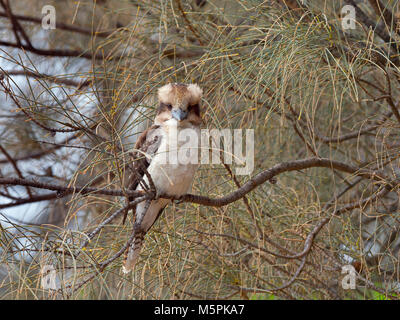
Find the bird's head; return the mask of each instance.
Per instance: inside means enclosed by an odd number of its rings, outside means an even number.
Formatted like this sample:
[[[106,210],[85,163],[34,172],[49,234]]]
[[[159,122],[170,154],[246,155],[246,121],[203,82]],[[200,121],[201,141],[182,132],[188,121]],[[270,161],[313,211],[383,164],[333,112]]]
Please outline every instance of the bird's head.
[[[179,126],[186,126],[190,124],[198,126],[202,123],[200,112],[200,102],[202,95],[202,91],[197,84],[184,84],[172,83],[159,88],[158,92],[159,106],[155,120],[155,123],[160,125],[171,120],[177,122]]]

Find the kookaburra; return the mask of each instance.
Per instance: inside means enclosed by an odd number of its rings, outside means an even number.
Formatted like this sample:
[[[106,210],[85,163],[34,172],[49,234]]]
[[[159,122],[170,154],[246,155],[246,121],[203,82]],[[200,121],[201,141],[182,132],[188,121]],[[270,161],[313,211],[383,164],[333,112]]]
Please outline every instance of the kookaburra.
[[[152,181],[156,190],[157,196],[152,202],[145,201],[138,204],[136,210],[134,229],[134,240],[129,248],[123,268],[125,273],[133,270],[141,249],[144,237],[171,200],[159,197],[161,195],[166,195],[178,197],[188,192],[191,186],[198,166],[196,158],[191,161],[186,161],[184,165],[178,161],[170,161],[169,154],[184,145],[188,148],[198,148],[198,141],[191,146],[187,142],[178,140],[179,133],[188,129],[200,136],[200,126],[202,122],[200,111],[200,103],[202,95],[202,91],[197,84],[181,84],[175,83],[166,85],[158,89],[159,105],[153,125],[141,134],[135,145],[133,173],[130,183],[130,189],[143,190],[150,187]],[[197,158],[197,153],[193,153]]]

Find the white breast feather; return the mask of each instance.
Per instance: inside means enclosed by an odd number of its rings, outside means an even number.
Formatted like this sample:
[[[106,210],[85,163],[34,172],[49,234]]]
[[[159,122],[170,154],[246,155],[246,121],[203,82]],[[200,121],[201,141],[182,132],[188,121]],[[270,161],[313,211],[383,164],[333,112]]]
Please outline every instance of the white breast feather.
[[[191,187],[195,173],[198,167],[198,140],[194,141],[190,140],[190,144],[185,141],[177,141],[176,145],[171,147],[168,143],[168,134],[173,129],[177,130],[178,136],[180,130],[175,119],[171,119],[163,122],[161,128],[162,135],[161,142],[156,153],[151,159],[150,164],[147,170],[151,177],[157,190],[158,196],[164,194],[178,197],[188,192]],[[136,221],[143,221],[140,225],[140,234],[146,233],[153,224],[164,207],[170,203],[169,199],[160,198],[152,201],[146,211],[146,203],[144,202],[138,204],[136,208]],[[132,270],[138,258],[142,244],[143,239],[143,235],[138,235],[130,246],[126,261],[123,267],[123,272],[126,273]],[[185,159],[187,164],[181,164],[178,157],[176,164],[169,162],[169,152],[180,152],[182,145],[187,150],[196,149],[197,152],[190,152],[190,157],[196,159]],[[192,95],[196,97],[196,101],[200,100],[202,92],[200,88],[196,85],[189,85],[188,88]],[[171,86],[167,85],[159,89],[159,95],[160,101],[167,100],[163,96],[170,92]],[[195,130],[198,138],[200,136],[200,128],[193,126],[189,129]],[[146,185],[150,185],[147,177],[145,174],[144,179]],[[140,182],[136,190],[142,190],[143,186]],[[150,142],[152,140],[151,134],[147,137]],[[152,134],[157,135],[156,130]],[[152,146],[156,149],[156,144]],[[173,151],[174,146],[177,149]]]
[[[191,187],[198,164],[175,164],[165,163],[168,158],[167,150],[169,150],[168,140],[166,136],[167,132],[163,131],[163,137],[157,153],[153,157],[149,166],[147,169],[154,183],[158,193],[160,195],[166,194],[172,196],[180,196],[188,192]],[[142,224],[143,228],[146,230],[152,225],[158,214],[158,212],[168,204],[170,200],[161,198],[157,200],[153,200],[148,208],[147,212],[143,212],[145,208],[145,202],[140,203],[137,207],[136,213],[138,217],[145,214]],[[194,148],[198,148],[197,144],[185,145],[185,147]],[[178,150],[185,142],[180,142],[177,146]],[[146,175],[144,179],[148,186],[150,184]],[[192,127],[197,131],[198,135],[200,134],[200,129]],[[143,190],[139,183],[138,190]],[[192,156],[196,156],[195,152]]]

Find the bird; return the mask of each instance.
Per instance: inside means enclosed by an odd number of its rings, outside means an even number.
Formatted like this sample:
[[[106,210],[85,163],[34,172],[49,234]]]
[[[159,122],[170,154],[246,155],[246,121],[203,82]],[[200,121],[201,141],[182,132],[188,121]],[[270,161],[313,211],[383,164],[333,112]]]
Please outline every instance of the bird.
[[[139,136],[135,144],[134,150],[131,154],[133,159],[132,172],[129,182],[131,190],[145,190],[153,186],[156,190],[156,196],[151,200],[141,202],[133,209],[135,218],[133,231],[134,233],[133,240],[128,248],[122,270],[126,273],[133,271],[137,262],[145,236],[171,200],[160,197],[160,195],[166,195],[174,197],[179,197],[187,192],[191,188],[198,165],[197,159],[190,159],[182,164],[178,161],[168,161],[170,153],[181,147],[197,149],[198,145],[198,140],[186,143],[178,140],[179,133],[189,130],[200,138],[200,127],[203,122],[200,105],[203,93],[202,89],[196,84],[170,83],[158,88],[158,100],[159,104],[153,124]],[[193,152],[189,157],[197,157],[197,153]],[[171,132],[176,132],[175,137]]]

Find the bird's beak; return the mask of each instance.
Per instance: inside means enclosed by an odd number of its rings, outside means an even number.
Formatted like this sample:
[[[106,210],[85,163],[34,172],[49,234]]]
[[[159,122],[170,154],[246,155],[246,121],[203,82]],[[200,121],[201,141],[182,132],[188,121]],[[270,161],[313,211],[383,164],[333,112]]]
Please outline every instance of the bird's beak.
[[[175,108],[172,112],[172,117],[179,121],[181,121],[187,118],[188,114],[188,112],[186,111],[184,111],[180,108],[176,109]]]

